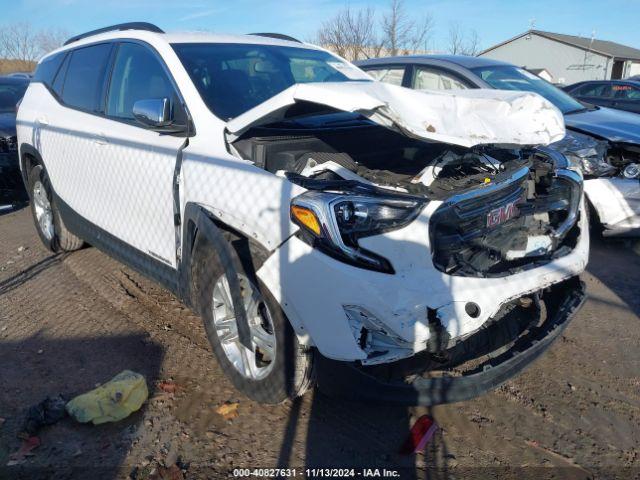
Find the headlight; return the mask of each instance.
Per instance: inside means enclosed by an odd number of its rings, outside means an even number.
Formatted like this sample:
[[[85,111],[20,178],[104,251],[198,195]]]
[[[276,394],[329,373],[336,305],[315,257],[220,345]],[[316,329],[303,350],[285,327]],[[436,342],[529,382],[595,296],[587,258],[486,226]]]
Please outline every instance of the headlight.
[[[628,179],[640,179],[640,164],[636,163],[629,163],[624,169],[622,173],[623,176]]]
[[[386,273],[394,273],[393,268],[388,260],[359,246],[358,239],[379,234],[406,226],[415,219],[426,202],[422,199],[406,195],[375,195],[353,194],[313,191],[308,191],[292,200],[290,212],[292,221],[303,228],[302,239],[329,255],[356,266]]]

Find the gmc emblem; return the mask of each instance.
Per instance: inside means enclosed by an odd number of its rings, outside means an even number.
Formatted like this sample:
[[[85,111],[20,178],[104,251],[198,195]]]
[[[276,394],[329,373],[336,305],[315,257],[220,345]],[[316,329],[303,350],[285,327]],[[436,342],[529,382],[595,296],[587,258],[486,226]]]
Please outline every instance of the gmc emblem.
[[[518,201],[513,201],[505,205],[494,209],[490,211],[487,215],[487,227],[492,228],[505,222],[512,218],[516,217],[519,212],[516,203]]]

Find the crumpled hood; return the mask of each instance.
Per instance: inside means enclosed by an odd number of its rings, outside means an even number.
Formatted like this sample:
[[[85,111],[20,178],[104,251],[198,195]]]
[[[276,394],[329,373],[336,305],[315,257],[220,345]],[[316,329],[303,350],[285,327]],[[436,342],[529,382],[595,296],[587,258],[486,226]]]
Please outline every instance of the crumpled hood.
[[[0,113],[0,137],[10,137],[16,135],[16,113]]]
[[[297,83],[227,123],[227,139],[232,142],[250,128],[282,120],[290,107],[299,101],[325,105],[337,110],[359,113],[376,123],[414,138],[436,141],[468,147],[481,144],[524,145],[547,145],[564,137],[565,131],[563,116],[557,108],[538,94],[526,92],[481,89],[453,91],[418,91],[380,82]]]
[[[597,109],[565,115],[565,120],[566,126],[571,129],[575,129],[584,133],[595,135],[612,142],[619,142],[640,144],[640,115],[623,111],[600,107]]]

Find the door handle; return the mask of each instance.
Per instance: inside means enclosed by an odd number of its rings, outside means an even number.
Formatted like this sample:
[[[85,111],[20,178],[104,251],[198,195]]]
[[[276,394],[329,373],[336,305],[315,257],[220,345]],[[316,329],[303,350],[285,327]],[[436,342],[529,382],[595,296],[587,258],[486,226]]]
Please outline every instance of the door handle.
[[[97,134],[93,136],[93,142],[99,145],[106,145],[108,144],[108,140],[106,138],[103,134]]]
[[[48,121],[47,117],[41,116],[43,117],[38,117],[35,121],[36,125],[41,125],[45,126],[49,125],[49,121]]]

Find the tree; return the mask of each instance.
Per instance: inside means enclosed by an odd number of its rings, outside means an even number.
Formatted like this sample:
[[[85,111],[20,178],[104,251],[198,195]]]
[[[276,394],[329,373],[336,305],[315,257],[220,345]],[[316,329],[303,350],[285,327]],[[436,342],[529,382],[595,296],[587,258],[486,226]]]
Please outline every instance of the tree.
[[[388,13],[383,16],[381,23],[383,38],[383,43],[390,55],[407,54],[419,50],[426,50],[426,44],[430,36],[433,29],[433,19],[431,15],[427,14],[418,20],[412,20],[407,14],[404,7],[404,0],[391,0],[390,9]]]
[[[451,23],[449,28],[448,43],[448,52],[452,54],[474,56],[480,52],[480,39],[477,32],[474,29],[469,32],[468,36],[463,33],[459,24],[457,23]]]
[[[380,49],[375,30],[375,11],[371,8],[362,9],[354,12],[347,6],[333,17],[322,24],[313,41],[333,51],[342,57],[352,61],[379,55]]]
[[[35,62],[42,56],[52,50],[60,46],[69,35],[68,32],[61,29],[46,29],[35,31],[29,23],[24,22],[0,26],[0,58],[12,60],[17,69],[30,70],[34,67]]]
[[[26,63],[33,62],[38,59],[40,51],[35,38],[35,34],[29,23],[16,23],[0,27],[0,56],[4,58],[16,60]]]
[[[59,28],[54,29],[46,29],[39,31],[36,37],[36,43],[42,55],[43,55],[63,45],[66,40],[71,36],[67,30]]]
[[[475,56],[479,54],[481,50],[480,45],[480,39],[478,34],[476,30],[472,29],[469,33],[463,52],[464,55]]]

